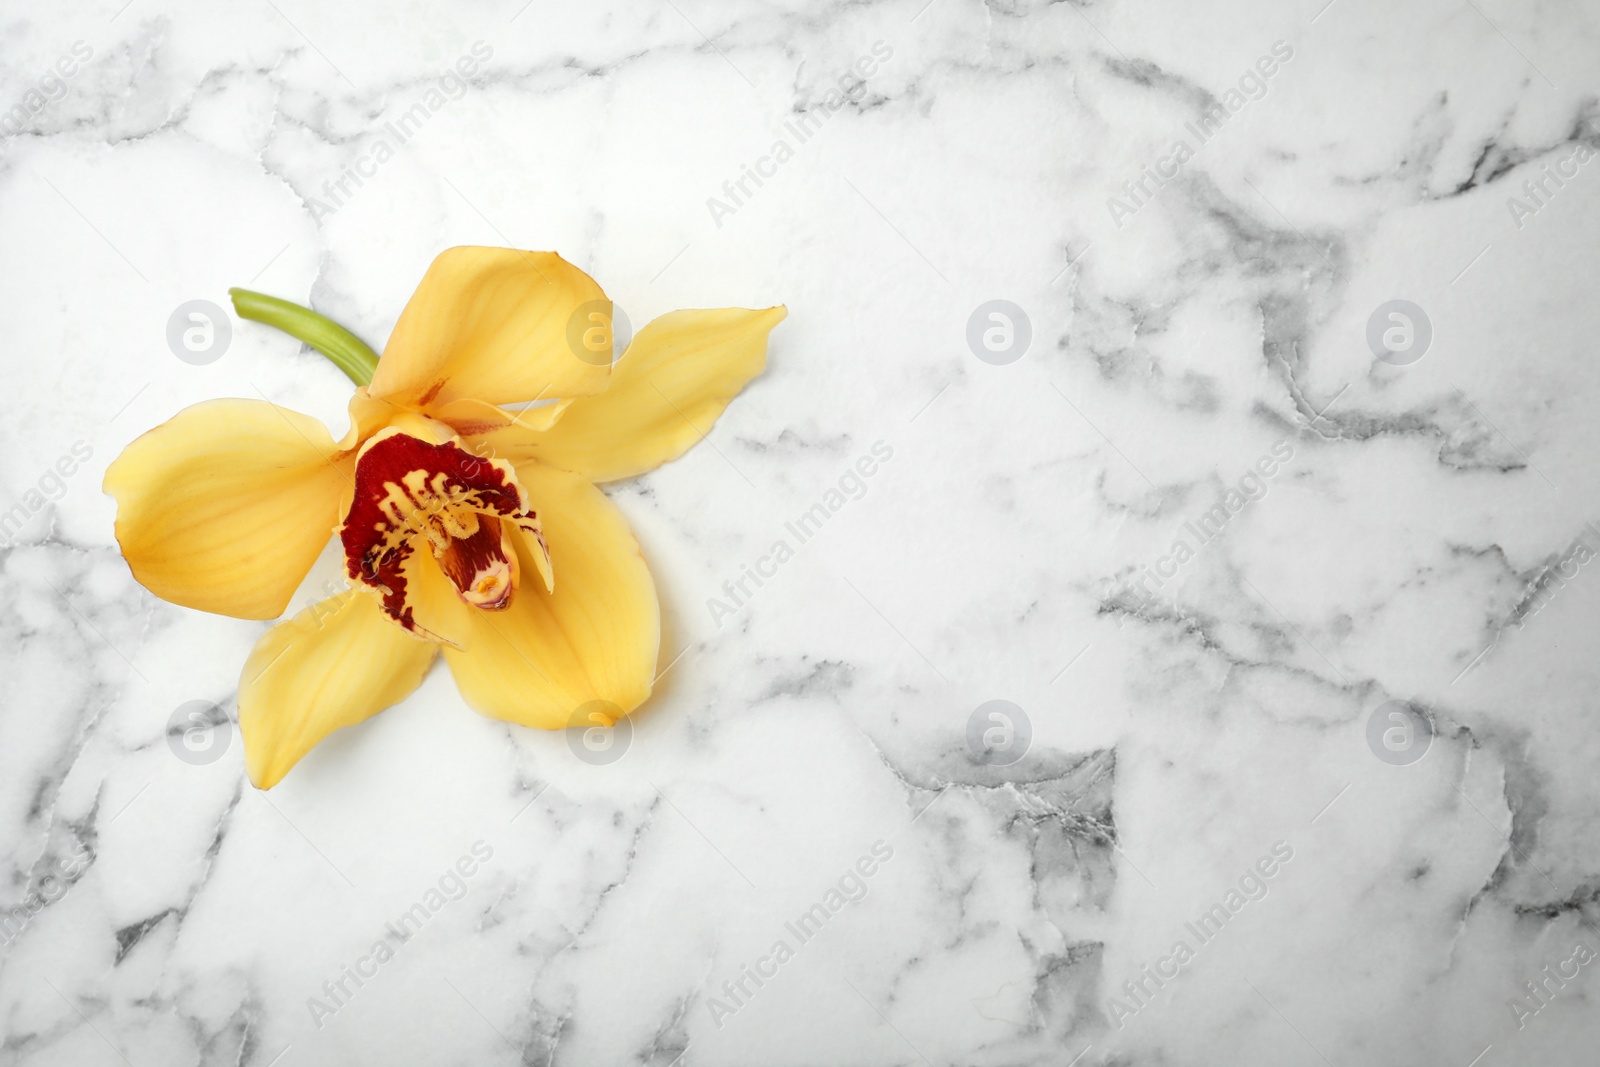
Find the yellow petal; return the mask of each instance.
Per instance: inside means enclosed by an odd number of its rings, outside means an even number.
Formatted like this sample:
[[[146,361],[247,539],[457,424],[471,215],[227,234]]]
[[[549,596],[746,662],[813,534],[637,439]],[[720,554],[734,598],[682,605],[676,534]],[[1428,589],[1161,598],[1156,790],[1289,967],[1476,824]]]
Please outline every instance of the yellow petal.
[[[583,396],[604,390],[610,376],[610,357],[597,358],[575,344],[593,315],[608,324],[612,305],[593,279],[555,254],[483,247],[455,247],[438,255],[403,311],[386,346],[368,391],[374,397],[430,411],[467,398],[498,405]]]
[[[554,424],[573,401],[567,400],[540,402],[521,409],[506,408],[469,398],[452,401],[447,404],[430,406],[430,416],[447,424],[462,437],[481,434],[510,425],[520,425],[531,430],[545,430]]]
[[[659,648],[660,620],[654,584],[625,518],[605,496],[582,476],[533,463],[518,465],[518,476],[539,512],[556,577],[552,592],[527,579],[537,570],[529,535],[518,536],[523,581],[506,611],[472,613],[474,632],[467,649],[443,651],[465,700],[485,715],[547,730],[563,728],[576,710],[593,700],[609,701],[623,714],[634,710],[651,692]]]
[[[514,462],[530,458],[581,473],[599,483],[639,475],[675,458],[703,438],[734,396],[765,367],[768,334],[787,314],[782,306],[761,310],[729,309],[676,311],[654,320],[640,331],[614,369],[611,387],[602,394],[575,400],[548,431],[525,426],[510,426],[488,432],[475,440]]]
[[[340,451],[352,451],[359,448],[360,444],[384,428],[402,421],[414,414],[407,409],[371,396],[366,387],[360,387],[353,394],[347,408],[351,424],[339,445]]]
[[[371,595],[350,591],[314,605],[268,631],[256,645],[242,672],[239,693],[239,720],[249,778],[258,789],[270,789],[315,745],[338,728],[359,723],[409,695],[422,681],[438,646],[410,636],[383,616]]]
[[[280,615],[339,521],[339,501],[348,488],[350,461],[341,455],[325,427],[317,420],[263,401],[227,398],[194,405],[132,442],[106,471],[103,488],[117,499],[116,535],[135,578],[159,597],[191,608],[248,619],[268,619]]]
[[[464,602],[443,572],[429,547],[424,543],[411,553],[401,568],[406,581],[406,602],[421,636],[464,648],[472,637],[472,616],[477,610]]]

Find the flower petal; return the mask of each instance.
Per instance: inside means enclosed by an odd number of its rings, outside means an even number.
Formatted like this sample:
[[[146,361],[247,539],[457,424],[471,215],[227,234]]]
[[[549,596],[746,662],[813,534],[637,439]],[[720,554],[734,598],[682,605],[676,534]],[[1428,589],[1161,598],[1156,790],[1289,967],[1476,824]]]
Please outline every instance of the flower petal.
[[[196,609],[248,619],[268,619],[280,615],[338,523],[340,497],[348,488],[350,462],[340,453],[325,427],[315,419],[263,401],[227,398],[194,405],[133,441],[107,469],[103,486],[118,502],[115,533],[136,580],[163,599]]]
[[[395,619],[379,596],[380,608],[395,626],[410,631],[415,637],[464,648],[472,636],[471,616],[476,610],[463,601],[427,546],[423,545],[420,550],[409,553],[399,568],[404,599],[404,619]]]
[[[548,431],[517,425],[491,431],[475,439],[495,453],[515,462],[530,458],[585,474],[597,483],[639,475],[679,456],[706,435],[733,397],[765,367],[768,334],[787,314],[782,306],[759,310],[736,308],[676,311],[653,320],[638,333],[613,371],[612,385],[604,394],[575,400]]]
[[[465,437],[484,433],[510,425],[517,424],[532,430],[544,430],[555,424],[573,400],[541,401],[521,409],[505,408],[470,398],[457,400],[444,405],[430,406],[430,416],[447,424],[458,434]]]
[[[445,649],[444,654],[465,699],[485,715],[548,730],[564,728],[575,711],[594,699],[608,701],[622,713],[631,712],[648,697],[653,684],[660,639],[659,609],[654,584],[625,519],[607,497],[580,475],[534,463],[518,465],[518,478],[539,508],[556,578],[552,592],[524,579],[506,611],[472,613],[474,633],[465,650]],[[515,530],[524,577],[536,571],[534,538]]]
[[[359,723],[409,695],[421,682],[436,653],[437,645],[410,636],[383,616],[373,598],[354,589],[314,605],[268,631],[256,645],[242,672],[239,693],[239,720],[249,778],[258,789],[270,789],[315,745],[338,728]]]
[[[584,325],[595,314],[608,324],[612,306],[599,286],[583,272],[553,253],[466,246],[448,249],[435,259],[397,321],[368,390],[373,397],[428,410],[467,398],[501,405],[588,395],[605,390],[610,374],[609,347],[604,359],[580,358],[571,337],[582,338]]]

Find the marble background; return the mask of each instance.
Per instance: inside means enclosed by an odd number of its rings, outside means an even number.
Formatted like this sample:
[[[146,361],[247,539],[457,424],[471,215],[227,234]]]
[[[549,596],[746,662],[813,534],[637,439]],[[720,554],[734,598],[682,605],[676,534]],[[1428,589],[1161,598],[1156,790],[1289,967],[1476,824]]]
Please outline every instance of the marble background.
[[[1600,567],[1595,276],[1600,265],[1600,9],[1590,0],[1179,2],[992,0],[310,3],[8,0],[0,30],[0,350],[8,400],[0,446],[0,678],[0,1062],[11,1064],[1269,1065],[1588,1065],[1600,1038],[1591,955],[1600,949]],[[583,762],[565,737],[504,726],[467,710],[441,668],[405,703],[327,742],[268,795],[245,785],[237,733],[224,721],[197,754],[168,723],[195,700],[234,715],[238,668],[265,624],[214,618],[158,602],[133,582],[116,549],[100,476],[124,443],[189,403],[217,396],[266,397],[343,427],[348,381],[283,335],[237,320],[220,359],[180,361],[165,339],[174,309],[242,285],[310,303],[380,345],[431,257],[460,242],[559,250],[595,276],[636,324],[679,306],[788,304],[768,369],[689,456],[611,492],[636,527],[664,596],[666,677],[616,763]],[[879,443],[893,455],[730,617],[710,605]],[[1368,343],[1371,322],[1413,332],[1400,358]],[[789,927],[820,902],[828,920],[803,941]],[[388,928],[421,902],[426,920],[400,940]],[[1008,745],[988,701],[1014,703]],[[1010,324],[1009,363],[982,342]],[[301,599],[338,574],[324,559]]]

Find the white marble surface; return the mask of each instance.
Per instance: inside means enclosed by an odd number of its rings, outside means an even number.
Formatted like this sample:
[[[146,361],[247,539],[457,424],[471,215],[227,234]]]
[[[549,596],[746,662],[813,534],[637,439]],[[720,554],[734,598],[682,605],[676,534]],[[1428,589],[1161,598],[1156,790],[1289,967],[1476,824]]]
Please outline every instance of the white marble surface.
[[[11,0],[0,33],[0,181],[0,346],[8,405],[0,436],[0,510],[22,503],[26,522],[0,557],[0,905],[13,910],[0,951],[0,1060],[7,1064],[1067,1065],[1592,1064],[1600,906],[1600,578],[1574,540],[1598,548],[1600,165],[1577,164],[1596,134],[1600,9],[1502,0],[1203,2],[553,3],[100,2],[74,6]],[[557,249],[595,275],[637,324],[677,306],[789,304],[768,369],[692,454],[612,493],[638,529],[664,598],[671,669],[618,763],[590,767],[557,735],[510,728],[469,712],[442,668],[406,703],[327,742],[269,795],[245,786],[237,735],[210,764],[176,759],[166,724],[190,700],[233,712],[238,669],[262,628],[159,603],[134,583],[116,551],[100,474],[126,441],[193,401],[262,395],[343,426],[348,382],[285,336],[239,321],[224,357],[200,367],[175,359],[164,337],[173,308],[241,284],[311,303],[380,344],[431,256],[458,242]],[[707,606],[881,440],[893,456],[730,618]],[[976,763],[965,740],[973,709],[997,698],[1026,710],[1032,747],[1008,767]],[[1433,342],[1407,367],[1376,361],[1364,335],[1373,309],[1399,298],[1425,309]],[[968,316],[991,298],[1024,308],[1033,340],[1017,362],[991,366],[967,348]],[[1429,708],[1432,745],[1408,766],[1376,757],[1367,724],[1390,699]],[[1170,547],[1221,500],[1226,530],[1177,566]],[[841,885],[852,897],[804,944],[786,927]],[[848,100],[828,93],[876,45],[890,53]],[[722,188],[757,163],[772,175],[733,204]],[[465,83],[440,77],[476,44],[489,55]],[[1190,128],[1215,103],[1237,105],[1203,143]],[[402,942],[386,929],[419,902],[428,919]],[[1213,938],[1190,929],[1215,904],[1228,920]]]

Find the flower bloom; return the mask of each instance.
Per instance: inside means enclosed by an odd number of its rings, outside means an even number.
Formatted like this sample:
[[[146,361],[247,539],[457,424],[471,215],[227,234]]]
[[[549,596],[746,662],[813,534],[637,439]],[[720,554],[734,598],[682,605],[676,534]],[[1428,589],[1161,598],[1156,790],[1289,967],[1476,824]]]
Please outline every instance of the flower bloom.
[[[613,367],[610,356],[610,303],[594,280],[553,253],[458,246],[438,256],[404,309],[370,380],[350,401],[351,430],[337,443],[319,421],[261,400],[223,399],[196,404],[132,442],[108,469],[104,487],[117,501],[116,535],[134,577],[153,593],[176,604],[243,619],[278,618],[332,536],[338,540],[352,589],[311,606],[261,637],[241,675],[237,706],[251,782],[269,789],[333,729],[361,722],[414,691],[441,650],[466,701],[485,715],[541,729],[566,728],[580,709],[606,723],[637,708],[650,695],[659,651],[659,609],[652,579],[625,519],[594,483],[636,476],[678,456],[701,438],[735,395],[764,368],[768,332],[785,316],[784,308],[674,311],[645,325]]]

